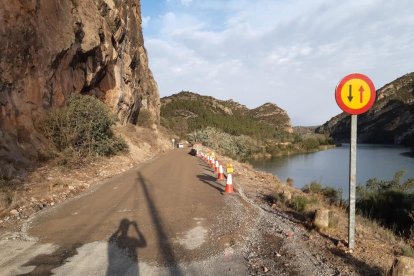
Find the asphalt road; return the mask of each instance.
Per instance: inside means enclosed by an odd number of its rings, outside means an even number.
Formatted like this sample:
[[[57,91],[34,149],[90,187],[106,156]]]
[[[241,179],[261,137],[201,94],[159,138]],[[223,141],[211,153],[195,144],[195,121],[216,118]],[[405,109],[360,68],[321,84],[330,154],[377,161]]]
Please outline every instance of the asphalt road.
[[[209,167],[197,157],[189,155],[187,149],[177,149],[161,156],[152,161],[114,177],[99,185],[92,191],[41,213],[31,220],[27,228],[28,240],[0,241],[0,268],[3,275],[175,275],[247,275],[247,266],[242,256],[241,249],[235,246],[239,234],[234,234],[235,222],[231,215],[236,203],[242,200],[237,197],[223,194],[225,184],[215,181],[215,175]]]

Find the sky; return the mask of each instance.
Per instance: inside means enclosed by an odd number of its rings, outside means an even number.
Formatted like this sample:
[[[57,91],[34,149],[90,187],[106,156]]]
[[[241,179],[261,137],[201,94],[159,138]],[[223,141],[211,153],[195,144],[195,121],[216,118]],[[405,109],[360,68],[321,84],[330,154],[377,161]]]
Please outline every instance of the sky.
[[[144,39],[149,58],[149,64],[159,88],[161,97],[184,91],[190,91],[224,100],[232,99],[253,109],[267,102],[271,102],[286,110],[291,118],[293,125],[310,126],[322,124],[341,112],[334,98],[335,87],[343,77],[351,73],[361,73],[370,77],[377,89],[399,77],[414,70],[414,5],[412,0],[352,0],[342,1],[320,0],[186,0],[141,0]]]

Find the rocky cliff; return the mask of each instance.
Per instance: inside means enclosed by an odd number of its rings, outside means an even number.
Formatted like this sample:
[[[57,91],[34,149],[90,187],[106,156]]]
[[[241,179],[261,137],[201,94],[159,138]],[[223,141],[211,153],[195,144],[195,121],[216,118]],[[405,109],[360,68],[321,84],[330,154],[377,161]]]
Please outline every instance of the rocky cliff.
[[[106,103],[117,115],[122,123],[136,123],[140,112],[146,111],[146,115],[152,122],[154,128],[159,122],[159,96],[157,86],[149,69],[141,26],[140,1],[136,0],[119,1],[115,0],[18,0],[12,1],[0,0],[0,40],[0,176],[12,175],[16,167],[24,166],[39,159],[45,146],[42,136],[36,130],[36,121],[49,109],[63,106],[69,95],[75,93],[94,95]]]
[[[409,73],[386,85],[377,91],[377,100],[371,109],[366,113],[358,116],[358,141],[364,143],[380,143],[397,144],[414,145],[414,73]],[[342,113],[329,120],[315,131],[329,134],[334,140],[344,142],[349,141],[350,133],[350,115]]]

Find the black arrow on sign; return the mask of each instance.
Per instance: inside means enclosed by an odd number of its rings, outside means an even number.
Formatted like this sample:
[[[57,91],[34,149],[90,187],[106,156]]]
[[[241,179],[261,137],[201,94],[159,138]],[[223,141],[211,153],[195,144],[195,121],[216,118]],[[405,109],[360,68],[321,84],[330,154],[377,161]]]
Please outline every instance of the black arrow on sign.
[[[351,103],[353,99],[352,92],[352,85],[349,85],[349,94],[348,98]]]

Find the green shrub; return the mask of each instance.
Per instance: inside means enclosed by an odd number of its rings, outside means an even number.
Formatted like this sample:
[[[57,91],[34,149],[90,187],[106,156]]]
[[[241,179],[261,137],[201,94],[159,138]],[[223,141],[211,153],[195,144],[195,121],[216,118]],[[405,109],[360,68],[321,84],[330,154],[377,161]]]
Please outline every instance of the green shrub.
[[[404,246],[401,248],[401,252],[403,256],[405,256],[409,257],[414,258],[414,248],[411,248],[413,247],[406,245],[408,246]]]
[[[357,193],[356,208],[361,214],[369,218],[377,220],[381,223],[390,228],[397,234],[402,234],[408,237],[411,235],[412,228],[414,221],[414,194],[412,190],[414,186],[414,179],[409,179],[403,182],[401,180],[404,174],[404,171],[397,171],[392,179],[387,181],[375,179],[371,179],[366,182],[365,186],[357,186]]]
[[[317,181],[313,181],[309,184],[305,185],[302,189],[303,192],[310,193],[317,193],[321,192],[322,188],[322,185]]]
[[[305,138],[301,143],[301,147],[307,151],[311,151],[319,148],[319,140],[315,138]]]
[[[111,126],[115,124],[116,118],[110,114],[109,110],[104,104],[94,97],[90,96],[72,95],[69,98],[66,106],[60,109],[51,110],[40,123],[39,127],[46,137],[52,141],[58,150],[62,152],[68,149],[78,153],[82,156],[93,155],[101,156],[105,155],[107,156],[115,154],[120,151],[127,149],[127,144],[120,138],[114,136],[111,130]]]
[[[321,191],[321,193],[327,201],[331,204],[337,204],[341,203],[342,199],[342,189],[337,189],[330,187],[324,187]]]
[[[291,204],[293,209],[294,209],[299,212],[303,213],[306,209],[307,205],[311,202],[310,201],[307,197],[301,196],[297,196],[292,199],[292,203]]]
[[[273,201],[276,203],[285,203],[286,201],[285,195],[283,193],[279,192],[275,192],[273,195]]]
[[[305,185],[302,189],[303,192],[308,193],[318,194],[322,195],[329,204],[338,204],[342,202],[342,189],[337,189],[330,187],[324,187],[320,182],[316,181],[313,181],[309,184]]]
[[[244,161],[252,157],[256,153],[260,152],[260,148],[257,142],[255,142],[252,138],[243,135],[239,136],[232,135],[221,131],[215,128],[208,127],[202,130],[197,130],[189,134],[188,138],[191,143],[195,143],[198,142],[213,149],[222,154],[238,160]]]

